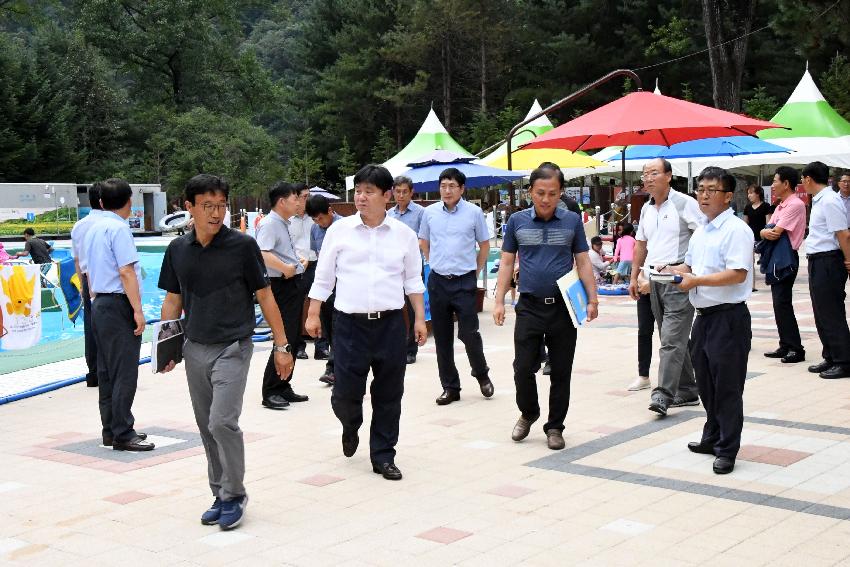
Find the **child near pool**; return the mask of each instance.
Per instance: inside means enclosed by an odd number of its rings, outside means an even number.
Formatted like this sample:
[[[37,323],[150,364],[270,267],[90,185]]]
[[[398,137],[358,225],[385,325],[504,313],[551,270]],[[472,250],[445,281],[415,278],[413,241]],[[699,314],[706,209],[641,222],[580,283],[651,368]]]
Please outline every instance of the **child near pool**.
[[[614,255],[613,262],[617,262],[616,273],[613,280],[614,285],[619,283],[621,279],[627,280],[630,276],[635,246],[636,242],[633,236],[634,230],[634,226],[627,222],[623,227],[622,236],[618,239]]]

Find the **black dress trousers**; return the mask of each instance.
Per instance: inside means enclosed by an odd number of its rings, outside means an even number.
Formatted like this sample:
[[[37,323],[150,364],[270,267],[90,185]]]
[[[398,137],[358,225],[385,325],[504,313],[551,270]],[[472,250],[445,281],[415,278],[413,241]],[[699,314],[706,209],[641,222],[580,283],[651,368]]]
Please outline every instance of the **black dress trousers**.
[[[328,357],[326,363],[326,374],[334,374],[334,368],[333,333],[335,314],[335,289],[328,298],[322,304],[320,310],[320,318],[322,334],[325,347],[328,351]],[[317,339],[317,348],[321,345]]]
[[[83,316],[85,357],[88,370],[86,377],[87,385],[94,386],[98,385],[97,368],[97,345],[92,324],[92,303],[87,275],[83,274],[81,278],[82,287]]]
[[[298,361],[294,358],[296,338],[300,336],[303,308],[302,309],[303,297],[301,293],[301,274],[288,279],[280,277],[270,278],[272,292],[282,317],[286,334],[286,338],[293,351],[293,363]],[[274,363],[274,351],[271,351],[264,373],[262,387],[262,396],[264,400],[273,395],[280,395],[293,388],[288,380],[282,380],[277,373]]]
[[[804,352],[801,337],[792,302],[793,296],[793,288],[798,272],[796,266],[793,273],[782,281],[770,285],[774,314],[779,337],[779,348],[788,351]],[[794,251],[795,264],[799,264],[798,253]]]
[[[460,276],[448,277],[432,271],[427,282],[430,306],[431,321],[437,357],[439,377],[444,390],[461,391],[459,375],[454,359],[454,315],[458,322],[458,338],[464,343],[472,374],[476,379],[481,380],[489,377],[489,369],[483,351],[483,343],[479,330],[479,322],[476,307],[476,294],[477,282],[474,271]]]
[[[539,367],[540,345],[545,342],[551,368],[548,418],[543,427],[545,432],[551,429],[564,430],[564,422],[569,408],[571,375],[576,343],[577,334],[562,298],[558,297],[554,303],[546,303],[541,299],[522,293],[515,309],[516,319],[514,334],[515,359],[513,364],[517,406],[526,419],[536,419],[540,414],[535,373]]]
[[[721,310],[695,316],[690,343],[690,352],[699,393],[707,414],[702,437],[702,444],[713,444],[715,455],[734,459],[739,451],[743,424],[743,395],[747,369],[747,362],[751,344],[751,317],[746,304],[724,305]]]
[[[847,321],[845,308],[847,272],[843,262],[843,253],[837,250],[831,253],[824,253],[811,256],[808,263],[810,295],[816,327],[823,348],[822,353],[824,360],[850,369],[850,332]]]
[[[363,402],[368,374],[371,369],[373,376],[370,391],[372,406],[372,419],[370,433],[370,457],[373,464],[393,463],[399,434],[399,425],[406,367],[406,339],[405,326],[401,309],[384,315],[379,319],[368,320],[364,317],[344,313],[339,311],[335,312],[333,347],[334,351],[335,379],[331,400],[333,410],[346,432],[358,430],[363,421]]]
[[[103,437],[111,437],[117,442],[127,442],[137,435],[134,429],[134,418],[131,410],[137,388],[139,357],[142,337],[134,335],[135,324],[133,316],[133,310],[128,298],[122,294],[98,294],[93,303],[93,324],[98,350],[98,374],[99,404]]]
[[[653,346],[652,342],[655,326],[655,319],[652,311],[650,294],[641,294],[637,302],[638,334],[638,375],[644,377],[648,377],[651,364]]]

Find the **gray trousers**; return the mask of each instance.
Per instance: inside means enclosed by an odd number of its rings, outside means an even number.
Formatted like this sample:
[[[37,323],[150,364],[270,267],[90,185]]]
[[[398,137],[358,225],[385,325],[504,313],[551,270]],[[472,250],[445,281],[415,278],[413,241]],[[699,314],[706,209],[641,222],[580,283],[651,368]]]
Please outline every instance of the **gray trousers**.
[[[245,463],[243,435],[238,423],[242,409],[243,399],[253,347],[252,339],[246,338],[230,343],[202,344],[187,340],[184,345],[184,356],[189,392],[197,425],[199,429],[208,462],[208,474],[210,487],[214,495],[226,501],[245,495],[244,479]]]
[[[694,317],[694,308],[688,298],[688,293],[680,291],[675,285],[651,282],[650,295],[652,311],[658,325],[661,344],[659,355],[659,369],[658,386],[652,391],[662,393],[670,401],[674,396],[679,395],[685,398],[692,398],[698,395],[693,367],[688,348],[690,335]]]

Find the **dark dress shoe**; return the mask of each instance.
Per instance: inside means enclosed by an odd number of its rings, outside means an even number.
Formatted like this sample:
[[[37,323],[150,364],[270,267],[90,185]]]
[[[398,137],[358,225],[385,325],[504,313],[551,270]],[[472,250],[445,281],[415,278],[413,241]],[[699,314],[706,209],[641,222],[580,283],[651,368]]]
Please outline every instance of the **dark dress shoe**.
[[[317,360],[327,360],[330,353],[326,350],[321,349],[317,349],[314,353],[314,359]]]
[[[718,456],[715,460],[713,464],[713,472],[716,474],[728,474],[732,472],[734,468],[735,464],[735,459],[728,457]]]
[[[309,358],[307,354],[305,349],[301,348],[303,349],[300,349],[296,352],[295,357],[297,359],[305,360]]]
[[[687,446],[690,451],[694,453],[714,455],[714,444],[712,443],[700,441],[701,442],[689,442]]]
[[[406,364],[414,364],[416,361],[416,354],[408,353],[406,356]]]
[[[296,393],[290,388],[282,393],[280,396],[286,401],[290,403],[304,402],[309,400],[309,397],[306,395],[300,395]]]
[[[460,400],[460,395],[458,391],[454,390],[444,390],[443,392],[436,400],[437,405],[447,405],[453,402]]]
[[[812,365],[807,368],[810,373],[816,373],[818,374],[825,371],[829,369],[833,366],[833,363],[829,361],[824,360],[819,363]]]
[[[400,470],[392,463],[385,463],[378,465],[373,463],[373,472],[380,474],[387,480],[402,480],[402,474]]]
[[[282,410],[289,406],[289,402],[280,395],[275,394],[268,397],[262,400],[262,405],[267,408],[277,410]]]
[[[825,379],[834,379],[845,378],[850,377],[850,367],[846,367],[841,365],[833,365],[828,369],[819,373],[819,377]]]
[[[103,441],[103,445],[108,447],[113,445],[113,438],[111,437],[104,436],[102,440]],[[147,438],[147,434],[142,432],[137,432],[136,435],[139,439],[146,440]]]
[[[482,379],[484,380],[479,380],[480,389],[482,394],[485,398],[489,398],[493,396],[494,392],[494,386],[489,378]]]
[[[526,438],[529,434],[531,426],[538,418],[539,416],[532,419],[527,419],[521,415],[512,432],[511,438],[515,441],[520,441]]]
[[[135,452],[150,451],[156,447],[152,442],[148,442],[138,435],[125,442],[113,442],[113,450],[120,451],[131,451]]]
[[[544,366],[542,370],[542,374],[545,375],[551,375],[551,366],[550,362],[547,361]]]
[[[319,378],[319,381],[329,385],[333,386],[335,382],[335,376],[331,371],[330,373],[326,373]]]
[[[345,457],[351,457],[355,454],[359,444],[359,438],[358,433],[356,430],[352,432],[346,432],[344,429],[342,436],[342,443],[343,453]]]
[[[789,351],[783,348],[779,348],[774,351],[766,352],[765,351],[764,356],[768,358],[782,358],[787,355]]]
[[[797,363],[805,361],[805,351],[789,351],[781,360],[782,363]]]

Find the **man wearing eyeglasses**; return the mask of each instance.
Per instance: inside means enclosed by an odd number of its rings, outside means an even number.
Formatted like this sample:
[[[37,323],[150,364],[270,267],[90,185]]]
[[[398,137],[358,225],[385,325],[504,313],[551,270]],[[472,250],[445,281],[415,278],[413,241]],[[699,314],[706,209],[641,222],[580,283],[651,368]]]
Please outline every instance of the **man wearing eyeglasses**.
[[[223,530],[233,529],[242,522],[248,498],[244,484],[245,462],[244,440],[239,421],[253,349],[252,336],[255,326],[254,295],[272,331],[274,363],[278,380],[290,376],[293,363],[279,311],[272,294],[260,250],[253,238],[223,225],[229,191],[229,184],[217,175],[199,174],[189,180],[185,189],[187,209],[195,221],[193,230],[171,242],[164,255],[158,285],[167,292],[161,311],[162,320],[178,319],[185,310],[185,339],[183,351],[189,393],[208,463],[208,480],[215,502],[200,516],[203,525],[217,525]],[[176,366],[171,360],[164,371],[170,371]]]
[[[681,275],[683,279],[677,288],[686,293],[697,314],[691,333],[690,351],[699,391],[706,411],[706,421],[700,442],[688,442],[689,451],[714,455],[713,472],[719,475],[732,472],[740,445],[743,422],[743,394],[752,335],[750,314],[745,302],[751,296],[754,236],[748,225],[736,216],[730,207],[736,186],[735,178],[721,168],[708,167],[699,174],[697,196],[700,210],[706,215],[709,223],[696,230],[689,242],[684,264],[666,270]]]
[[[838,185],[839,190],[838,192],[843,204],[848,223],[850,225],[850,173],[845,173],[841,175]]]
[[[439,373],[443,391],[436,401],[437,405],[447,405],[459,400],[461,387],[459,375],[454,359],[454,315],[458,321],[458,338],[464,343],[473,375],[478,381],[481,392],[487,399],[495,393],[483,349],[476,306],[477,275],[485,265],[489,251],[489,236],[484,215],[480,208],[462,199],[466,178],[457,168],[446,168],[439,177],[440,202],[427,207],[421,221],[419,233],[420,246],[431,269],[427,284],[429,296],[432,330],[434,335]],[[476,242],[479,248],[476,254]]]
[[[289,230],[289,220],[299,209],[299,191],[292,183],[276,182],[269,191],[269,200],[272,206],[270,213],[257,226],[256,238],[270,279],[271,289],[283,319],[288,341],[294,353],[300,335],[303,307],[302,279],[307,265],[307,259],[297,254]],[[296,394],[291,385],[292,373],[282,381],[275,370],[274,359],[275,352],[271,352],[263,377],[262,394],[262,405],[268,409],[280,410],[288,407],[290,403],[308,401],[308,396]]]
[[[653,268],[657,270],[682,265],[691,235],[706,220],[694,198],[671,189],[672,165],[661,157],[645,163],[641,178],[651,198],[642,209],[637,234],[629,292],[632,299],[639,300],[638,277],[641,268]],[[669,407],[698,405],[699,401],[693,368],[688,351],[688,337],[695,313],[686,293],[671,284],[650,281],[650,297],[653,313],[658,324],[661,342],[658,385],[652,392],[649,409],[665,417]]]

